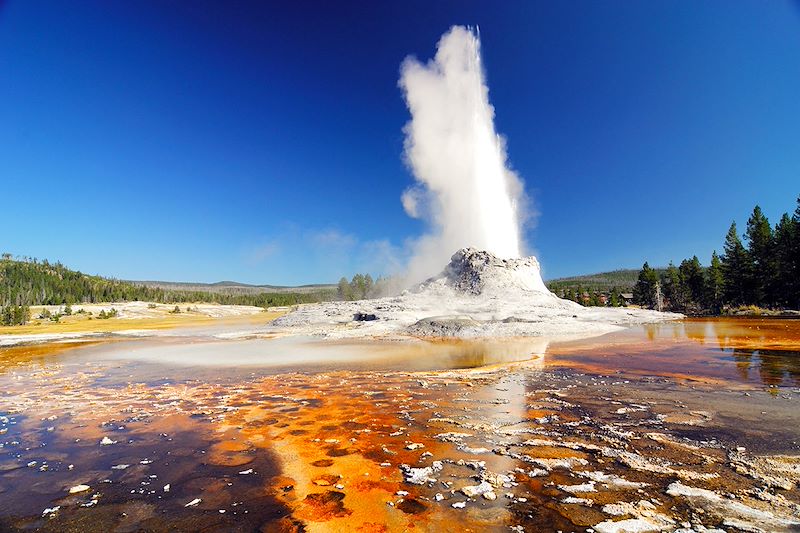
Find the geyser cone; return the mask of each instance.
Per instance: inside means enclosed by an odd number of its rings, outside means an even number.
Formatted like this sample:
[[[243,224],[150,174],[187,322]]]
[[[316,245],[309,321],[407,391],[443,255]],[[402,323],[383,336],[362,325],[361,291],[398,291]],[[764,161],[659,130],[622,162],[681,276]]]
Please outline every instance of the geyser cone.
[[[488,294],[500,295],[530,291],[553,296],[542,280],[538,260],[534,257],[503,259],[488,252],[465,247],[453,254],[449,263],[439,275],[419,285],[417,291],[423,291],[434,283],[444,283],[460,293],[477,295]]]

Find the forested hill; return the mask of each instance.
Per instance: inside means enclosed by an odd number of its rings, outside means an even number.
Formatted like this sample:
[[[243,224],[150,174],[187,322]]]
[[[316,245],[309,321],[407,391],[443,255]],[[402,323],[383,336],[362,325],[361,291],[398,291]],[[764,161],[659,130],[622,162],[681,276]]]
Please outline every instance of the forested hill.
[[[247,284],[231,281],[222,281],[214,283],[182,282],[156,281],[128,281],[128,283],[171,291],[205,292],[231,295],[246,294],[275,293],[310,293],[332,291],[336,290],[337,286],[332,284],[316,284],[296,286],[258,285]]]
[[[574,290],[581,288],[592,291],[608,292],[613,289],[617,289],[621,292],[630,292],[636,284],[638,277],[639,269],[621,269],[615,271],[569,277],[559,278],[548,281],[546,284],[549,289],[554,292],[560,292],[564,290]],[[654,269],[660,274],[664,269]]]
[[[321,287],[317,290],[290,291],[282,290],[245,293],[220,289],[214,291],[184,290],[178,288],[156,287],[98,276],[91,276],[68,268],[59,263],[51,263],[34,259],[18,260],[5,253],[0,260],[0,307],[10,306],[50,305],[141,300],[163,303],[206,302],[225,304],[251,305],[267,307],[335,299],[336,292],[334,288]]]

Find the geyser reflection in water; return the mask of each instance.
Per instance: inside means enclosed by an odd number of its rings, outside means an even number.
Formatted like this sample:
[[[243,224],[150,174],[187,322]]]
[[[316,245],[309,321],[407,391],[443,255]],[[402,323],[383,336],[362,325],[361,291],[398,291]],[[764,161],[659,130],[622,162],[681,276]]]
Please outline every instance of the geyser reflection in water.
[[[275,339],[254,339],[235,341],[166,342],[162,340],[155,342],[141,341],[121,351],[118,347],[99,348],[93,352],[93,358],[142,361],[170,365],[209,367],[297,368],[305,371],[334,369],[401,370],[417,371],[473,368],[512,362],[527,361],[537,367],[544,365],[544,354],[549,344],[546,338],[480,340],[394,341],[318,341],[306,338],[287,337]]]

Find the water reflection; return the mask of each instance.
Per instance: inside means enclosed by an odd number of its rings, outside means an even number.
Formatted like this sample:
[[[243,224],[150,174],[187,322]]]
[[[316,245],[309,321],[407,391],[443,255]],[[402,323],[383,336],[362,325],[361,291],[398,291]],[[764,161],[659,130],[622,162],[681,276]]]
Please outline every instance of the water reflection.
[[[790,381],[794,386],[800,386],[800,353],[781,350],[756,350],[740,348],[735,348],[732,353],[743,380],[749,380],[751,369],[755,367],[763,384],[778,386]]]
[[[778,386],[787,384],[800,385],[800,353],[797,349],[799,324],[795,321],[769,320],[721,321],[714,321],[701,325],[710,326],[713,331],[720,351],[724,353],[730,353],[735,362],[740,376],[744,381],[752,381],[751,370],[755,370],[761,382],[769,386]]]
[[[272,369],[279,371],[288,368],[301,369],[305,371],[350,370],[439,370],[462,369],[525,361],[540,365],[550,341],[542,338],[498,340],[396,341],[324,341],[295,337],[286,337],[277,339],[252,339],[239,341],[193,342],[140,341],[124,346],[99,347],[92,355],[95,360],[113,360],[136,361],[183,367],[226,367]]]
[[[767,386],[800,386],[800,320],[780,319],[688,319],[684,321],[650,324],[587,341],[556,346],[549,350],[550,364],[584,368],[600,372],[628,372],[695,379],[718,379],[749,383],[760,383]]]

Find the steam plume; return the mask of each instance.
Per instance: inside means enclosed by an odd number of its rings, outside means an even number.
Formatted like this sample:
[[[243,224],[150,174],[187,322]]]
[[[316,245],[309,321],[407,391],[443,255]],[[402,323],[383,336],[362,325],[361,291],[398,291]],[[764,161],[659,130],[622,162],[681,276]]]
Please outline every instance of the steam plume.
[[[411,56],[402,63],[400,82],[412,118],[405,126],[405,158],[418,183],[403,192],[401,200],[407,215],[428,221],[429,231],[416,241],[408,273],[410,281],[418,281],[439,271],[457,249],[468,246],[486,250],[502,258],[518,258],[522,251],[520,226],[524,204],[524,191],[519,177],[508,168],[504,139],[493,129],[494,110],[490,103],[481,65],[479,36],[469,28],[454,25],[438,42],[436,56],[425,65]]]

